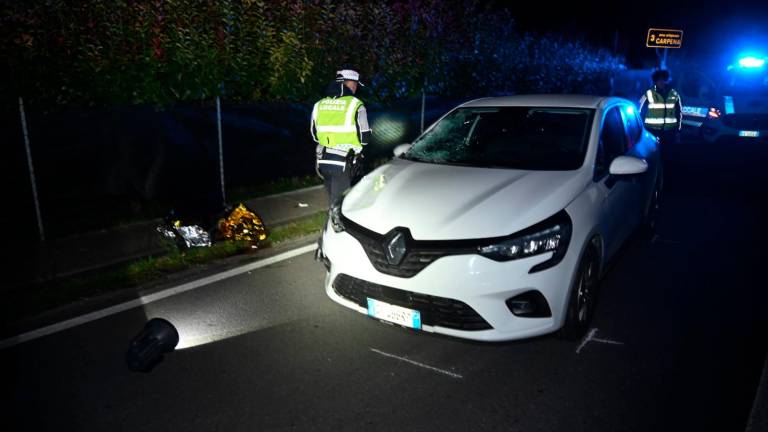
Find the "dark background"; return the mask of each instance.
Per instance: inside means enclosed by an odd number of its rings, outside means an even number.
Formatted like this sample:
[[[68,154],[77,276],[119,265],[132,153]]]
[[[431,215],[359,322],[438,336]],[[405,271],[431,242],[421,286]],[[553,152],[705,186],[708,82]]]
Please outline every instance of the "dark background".
[[[539,7],[521,7],[520,2],[506,1],[493,2],[493,7],[511,9],[521,29],[541,33],[560,33],[569,38],[583,39],[595,44],[610,48],[614,48],[614,39],[617,35],[617,52],[626,56],[630,68],[653,66],[655,59],[654,50],[644,47],[648,27],[679,29],[684,30],[683,49],[671,52],[676,56],[685,56],[690,62],[732,56],[743,50],[753,49],[758,46],[766,47],[768,32],[766,25],[768,21],[768,3],[755,1],[700,1],[696,2],[662,1],[566,2]]]

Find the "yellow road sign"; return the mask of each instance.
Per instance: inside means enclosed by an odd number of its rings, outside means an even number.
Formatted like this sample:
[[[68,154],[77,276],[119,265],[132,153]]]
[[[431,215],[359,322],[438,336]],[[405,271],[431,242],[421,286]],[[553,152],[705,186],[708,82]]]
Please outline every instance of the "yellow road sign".
[[[681,48],[682,44],[683,30],[649,28],[647,35],[646,46],[650,48]]]

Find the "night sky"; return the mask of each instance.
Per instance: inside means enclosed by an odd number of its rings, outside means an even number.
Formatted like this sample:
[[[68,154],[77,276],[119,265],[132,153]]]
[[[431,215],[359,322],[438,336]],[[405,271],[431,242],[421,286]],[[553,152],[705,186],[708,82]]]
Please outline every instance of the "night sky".
[[[626,56],[630,67],[639,67],[655,58],[654,50],[644,47],[648,27],[683,29],[684,33],[683,48],[678,54],[704,61],[735,55],[739,52],[761,48],[768,56],[768,1],[715,1],[683,2],[651,0],[647,1],[581,2],[567,2],[561,5],[550,1],[541,7],[521,6],[522,2],[496,1],[494,7],[506,7],[513,13],[520,29],[540,33],[562,33],[612,49],[614,45],[614,37],[618,31],[618,52]]]

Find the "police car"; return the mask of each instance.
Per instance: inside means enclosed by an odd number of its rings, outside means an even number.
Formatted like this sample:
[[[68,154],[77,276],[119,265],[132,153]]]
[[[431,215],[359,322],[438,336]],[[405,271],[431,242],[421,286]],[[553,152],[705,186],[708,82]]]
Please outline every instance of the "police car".
[[[621,98],[566,95],[541,95],[488,98],[465,103],[450,111],[410,145],[396,147],[397,158],[368,174],[330,209],[318,256],[326,266],[325,292],[334,302],[381,321],[424,331],[483,341],[513,340],[559,331],[566,338],[579,338],[587,331],[595,306],[598,284],[607,264],[637,227],[652,227],[663,182],[655,137],[645,130],[632,102]]]
[[[768,139],[768,69],[765,58],[754,56],[745,56],[729,68],[719,87],[718,95],[708,101],[687,98],[688,105],[683,107],[683,127],[690,131],[695,131],[697,136],[708,142],[713,142],[725,137],[740,137],[746,139]]]

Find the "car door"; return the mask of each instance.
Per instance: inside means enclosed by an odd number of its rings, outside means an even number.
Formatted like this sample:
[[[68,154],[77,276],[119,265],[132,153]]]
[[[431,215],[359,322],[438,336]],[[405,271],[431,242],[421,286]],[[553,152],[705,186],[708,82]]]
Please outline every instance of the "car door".
[[[655,178],[654,172],[657,165],[654,159],[655,144],[644,141],[643,127],[634,107],[628,104],[622,104],[620,109],[627,139],[628,147],[623,154],[645,160],[649,165],[648,171],[643,174],[627,177],[622,180],[628,183],[628,190],[632,197],[628,201],[629,220],[629,233],[640,223],[645,205]]]
[[[632,202],[635,198],[636,188],[631,178],[609,175],[609,165],[616,157],[626,154],[628,147],[628,138],[619,106],[614,106],[607,111],[602,121],[600,137],[596,154],[594,179],[602,196],[602,201],[600,211],[600,226],[603,233],[607,256],[612,256],[631,232],[635,222],[633,212],[636,206]]]

